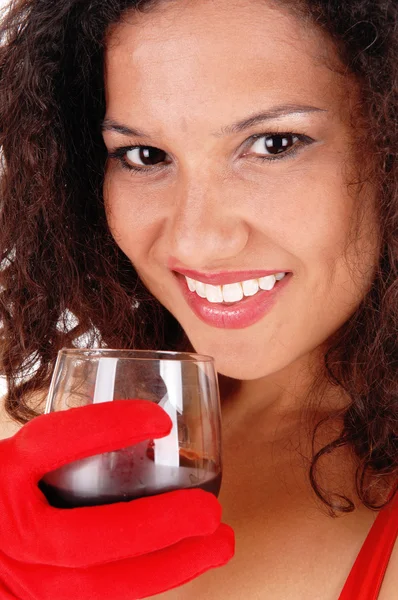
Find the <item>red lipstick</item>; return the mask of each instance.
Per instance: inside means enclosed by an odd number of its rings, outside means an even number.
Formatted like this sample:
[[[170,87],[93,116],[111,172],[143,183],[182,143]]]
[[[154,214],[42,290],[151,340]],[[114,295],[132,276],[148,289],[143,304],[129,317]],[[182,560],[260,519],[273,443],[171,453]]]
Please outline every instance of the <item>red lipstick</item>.
[[[173,269],[174,271],[192,279],[196,281],[200,281],[206,284],[217,285],[223,285],[241,282],[253,279],[258,279],[266,276],[273,275],[283,272],[285,272],[283,269],[270,271],[260,270],[220,272],[216,273],[208,274],[192,270],[183,269],[177,268],[179,269]]]

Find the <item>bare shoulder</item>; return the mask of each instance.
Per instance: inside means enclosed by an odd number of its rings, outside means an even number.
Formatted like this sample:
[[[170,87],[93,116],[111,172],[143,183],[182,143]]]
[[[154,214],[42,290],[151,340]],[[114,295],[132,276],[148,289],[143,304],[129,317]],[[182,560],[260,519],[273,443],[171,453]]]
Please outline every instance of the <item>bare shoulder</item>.
[[[0,399],[0,440],[2,440],[10,437],[19,431],[23,426],[19,421],[17,421],[10,416],[5,409],[5,398],[3,395]],[[35,411],[36,410],[40,412],[44,411],[44,407],[46,395],[46,393],[41,392],[38,394],[36,394],[29,398],[29,406],[33,406]]]
[[[12,419],[6,412],[4,406],[4,398],[0,398],[0,440],[8,438],[15,434],[22,426],[22,424]]]
[[[397,596],[398,582],[398,540],[397,540],[389,562],[378,600],[396,600]]]

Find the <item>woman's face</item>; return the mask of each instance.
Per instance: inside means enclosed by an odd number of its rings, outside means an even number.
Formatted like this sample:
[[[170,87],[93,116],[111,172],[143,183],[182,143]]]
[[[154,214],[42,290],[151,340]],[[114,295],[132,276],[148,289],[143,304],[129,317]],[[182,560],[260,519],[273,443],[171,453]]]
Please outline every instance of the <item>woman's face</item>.
[[[129,258],[148,289],[180,322],[196,351],[214,356],[218,372],[239,379],[254,379],[274,373],[315,350],[351,316],[370,286],[378,253],[371,186],[347,183],[358,180],[357,158],[366,150],[352,119],[352,108],[358,101],[355,83],[330,66],[338,60],[332,48],[319,32],[263,2],[197,0],[188,3],[174,2],[161,3],[146,14],[131,15],[109,32],[105,74],[107,106],[103,137],[110,154],[104,188],[108,222],[116,242]],[[189,290],[185,275],[197,282]]]

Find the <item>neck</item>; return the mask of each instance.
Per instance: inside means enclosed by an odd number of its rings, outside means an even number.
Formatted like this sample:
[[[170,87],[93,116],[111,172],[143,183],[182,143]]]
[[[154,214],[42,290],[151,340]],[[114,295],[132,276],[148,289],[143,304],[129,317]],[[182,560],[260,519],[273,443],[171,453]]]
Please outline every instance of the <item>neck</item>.
[[[259,423],[266,422],[271,429],[278,426],[282,420],[292,422],[300,420],[300,425],[307,425],[311,431],[314,425],[322,418],[342,410],[348,403],[347,399],[342,391],[329,383],[323,372],[322,365],[323,355],[319,349],[318,353],[304,356],[277,372],[255,380],[246,381],[236,380],[220,375],[219,379],[223,419],[233,421],[238,426],[253,420]]]

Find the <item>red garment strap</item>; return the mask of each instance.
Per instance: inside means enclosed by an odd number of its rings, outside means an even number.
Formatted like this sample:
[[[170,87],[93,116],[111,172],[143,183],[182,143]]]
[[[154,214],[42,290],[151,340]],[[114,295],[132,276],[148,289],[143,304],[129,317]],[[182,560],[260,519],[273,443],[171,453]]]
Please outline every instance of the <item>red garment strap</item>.
[[[391,554],[398,536],[398,493],[396,493],[394,498],[390,504],[385,508],[381,510],[372,526],[368,535],[359,553],[338,600],[377,600]]]

